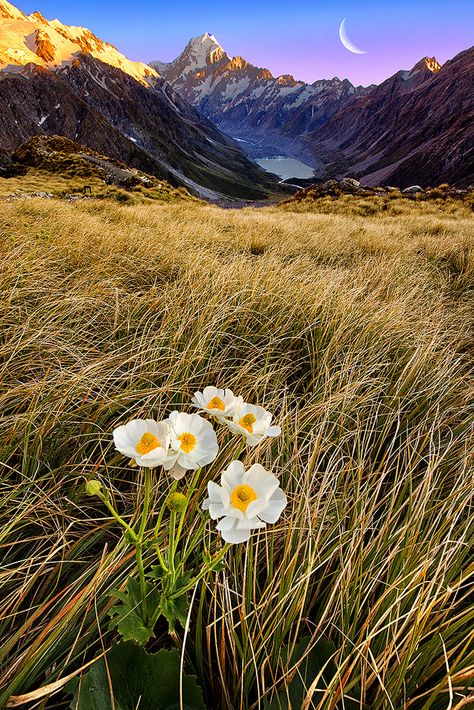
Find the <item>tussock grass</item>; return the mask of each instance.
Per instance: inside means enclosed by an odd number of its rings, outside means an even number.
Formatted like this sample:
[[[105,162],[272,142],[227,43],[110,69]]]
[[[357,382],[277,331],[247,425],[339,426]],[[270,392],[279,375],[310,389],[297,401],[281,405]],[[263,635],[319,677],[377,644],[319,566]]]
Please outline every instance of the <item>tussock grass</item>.
[[[0,177],[0,202],[13,196],[17,197],[22,195],[30,197],[36,193],[44,192],[52,194],[55,198],[64,198],[71,195],[77,197],[92,196],[96,199],[112,200],[124,204],[149,204],[153,201],[172,203],[185,201],[199,203],[198,199],[193,197],[183,188],[174,188],[164,181],[159,181],[153,177],[150,186],[137,185],[128,189],[124,189],[115,185],[108,185],[98,175],[76,173],[74,177],[64,173],[49,171],[38,168],[30,168],[24,176],[13,177],[8,179]]]
[[[2,601],[0,616],[2,683],[0,702],[64,678],[97,655],[113,641],[107,630],[108,590],[123,583],[132,565],[131,555],[101,505],[84,496],[84,480],[95,475],[108,481],[126,518],[134,518],[138,476],[112,448],[111,428],[134,416],[163,416],[173,407],[188,406],[191,392],[207,383],[226,386],[275,412],[284,434],[248,453],[247,464],[259,460],[279,474],[290,501],[281,523],[254,536],[248,546],[232,548],[228,570],[196,590],[185,659],[201,681],[209,708],[259,708],[289,687],[298,669],[287,663],[282,649],[305,635],[335,643],[335,669],[330,678],[310,678],[304,708],[344,708],[352,697],[360,708],[463,708],[474,691],[474,607],[472,602],[473,466],[472,296],[474,285],[473,223],[468,211],[428,210],[425,203],[401,214],[365,217],[272,209],[227,211],[200,205],[126,206],[97,201],[68,204],[60,201],[26,200],[3,204],[0,216],[1,263],[0,386]],[[166,494],[168,483],[163,476],[152,488],[156,502]],[[209,477],[218,477],[220,458],[203,475],[200,500]],[[210,527],[202,546],[213,548],[215,536]]]
[[[293,212],[312,212],[370,217],[399,216],[432,216],[441,215],[455,217],[471,217],[474,209],[474,194],[472,190],[455,198],[451,196],[441,188],[431,188],[429,194],[420,193],[407,197],[402,195],[397,191],[390,193],[358,197],[348,194],[329,195],[316,198],[310,194],[302,198],[299,194],[281,204],[281,208]]]

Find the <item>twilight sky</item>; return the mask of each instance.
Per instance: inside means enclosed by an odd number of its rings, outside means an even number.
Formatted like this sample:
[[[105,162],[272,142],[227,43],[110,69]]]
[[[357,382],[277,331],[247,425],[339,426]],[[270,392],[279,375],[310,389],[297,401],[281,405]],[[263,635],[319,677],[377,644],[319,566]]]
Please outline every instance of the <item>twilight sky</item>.
[[[59,18],[63,23],[87,26],[101,38],[114,44],[131,59],[148,62],[154,59],[169,61],[180,53],[190,38],[208,31],[213,34],[230,56],[240,54],[253,64],[269,68],[274,75],[289,73],[308,82],[321,78],[346,77],[356,84],[379,83],[399,69],[410,69],[423,55],[435,56],[441,63],[474,44],[474,2],[469,0],[400,0],[389,2],[378,0],[335,0],[331,2],[301,0],[297,3],[286,0],[174,0],[170,2],[158,0],[93,0],[11,0],[27,14],[39,9],[47,19]],[[354,44],[368,52],[364,55],[352,54],[341,45],[338,34],[339,24],[345,16],[348,36]]]

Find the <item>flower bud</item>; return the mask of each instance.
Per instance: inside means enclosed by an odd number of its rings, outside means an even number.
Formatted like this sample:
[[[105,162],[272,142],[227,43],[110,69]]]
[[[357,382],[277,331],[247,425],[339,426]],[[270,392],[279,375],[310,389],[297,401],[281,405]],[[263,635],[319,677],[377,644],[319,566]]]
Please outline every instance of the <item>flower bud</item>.
[[[93,496],[97,495],[101,492],[102,488],[102,484],[97,480],[91,480],[87,482],[85,487],[85,491],[88,496]]]
[[[175,492],[170,495],[167,499],[166,504],[168,508],[171,512],[178,513],[182,513],[186,509],[187,501],[186,496],[181,493]]]

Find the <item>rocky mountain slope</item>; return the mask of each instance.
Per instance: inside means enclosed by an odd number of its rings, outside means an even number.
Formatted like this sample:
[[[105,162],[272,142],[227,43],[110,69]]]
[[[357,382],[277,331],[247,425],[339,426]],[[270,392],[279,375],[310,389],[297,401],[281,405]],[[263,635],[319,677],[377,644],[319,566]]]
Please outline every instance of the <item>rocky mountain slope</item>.
[[[425,58],[409,72],[399,72],[331,117],[324,126],[304,137],[305,146],[299,155],[320,160],[323,154],[326,165],[319,173],[334,177],[349,175],[360,178],[367,185],[388,184],[405,187],[415,182],[424,185],[434,185],[446,182],[459,185],[474,183],[474,47],[461,53],[441,67],[434,59]]]
[[[34,135],[63,135],[101,153],[177,185],[182,185],[201,197],[218,200],[222,196],[247,199],[262,199],[269,193],[279,189],[274,178],[246,158],[237,145],[183,100],[155,70],[141,63],[130,62],[113,47],[95,37],[88,29],[64,26],[57,19],[49,22],[37,13],[27,16],[5,0],[0,0],[0,150],[11,152]]]
[[[317,81],[313,84],[295,80],[290,74],[274,78],[268,69],[256,67],[239,56],[230,57],[213,35],[206,33],[191,40],[181,55],[170,63],[152,62],[151,67],[158,71],[173,87],[178,93],[225,132],[241,141],[244,150],[254,156],[284,153],[291,155],[297,152],[300,137],[326,122],[332,115],[354,98],[366,94],[368,90],[362,87],[355,87],[347,80],[334,79]]]

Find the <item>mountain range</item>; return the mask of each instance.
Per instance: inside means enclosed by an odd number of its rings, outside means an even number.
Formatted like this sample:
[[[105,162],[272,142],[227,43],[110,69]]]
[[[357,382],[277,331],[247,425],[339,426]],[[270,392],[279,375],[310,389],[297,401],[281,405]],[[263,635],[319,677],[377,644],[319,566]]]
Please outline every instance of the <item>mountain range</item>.
[[[251,157],[271,156],[281,154],[300,159],[314,168],[316,178],[353,176],[368,184],[386,183],[404,187],[413,183],[436,184],[447,181],[466,185],[474,180],[474,48],[467,50],[442,66],[432,57],[424,57],[410,70],[401,70],[378,86],[355,87],[346,79],[333,78],[308,84],[288,75],[273,77],[268,69],[256,67],[239,56],[231,57],[210,33],[191,39],[180,56],[170,63],[156,62],[150,63],[173,87],[178,93],[225,132],[237,139]]]
[[[47,20],[38,11],[28,16],[6,0],[0,0],[0,161],[4,161],[27,140],[35,136],[63,136],[122,163],[167,181],[174,186],[184,186],[192,193],[208,200],[260,200],[289,191],[276,177],[262,170],[252,159],[282,155],[297,158],[314,168],[315,181],[352,176],[369,185],[390,184],[401,187],[416,183],[432,186],[446,181],[461,186],[474,182],[474,47],[440,66],[434,58],[423,57],[410,71],[400,71],[378,86],[354,86],[346,79],[322,79],[309,84],[288,75],[274,77],[268,69],[255,66],[239,56],[231,57],[209,32],[191,40],[182,53],[172,62],[135,63],[86,28],[65,25],[57,19]]]
[[[184,98],[221,129],[244,144],[243,148],[252,156],[262,156],[277,155],[282,152],[296,156],[297,150],[293,144],[303,135],[315,130],[354,97],[367,95],[371,88],[355,87],[346,79],[319,80],[311,84],[296,80],[290,75],[274,77],[268,69],[254,66],[240,56],[230,57],[213,35],[206,33],[200,37],[193,38],[179,57],[170,63],[152,62],[151,67],[157,70],[173,87]]]
[[[63,25],[59,20],[48,21],[38,12],[28,16],[5,0],[0,0],[0,148],[9,154],[34,135],[62,135],[110,157],[163,179],[177,186],[182,185],[195,194],[208,199],[226,198],[261,199],[279,188],[275,179],[246,157],[237,144],[178,95],[154,69],[142,63],[130,61],[112,46],[96,37],[88,29]]]

